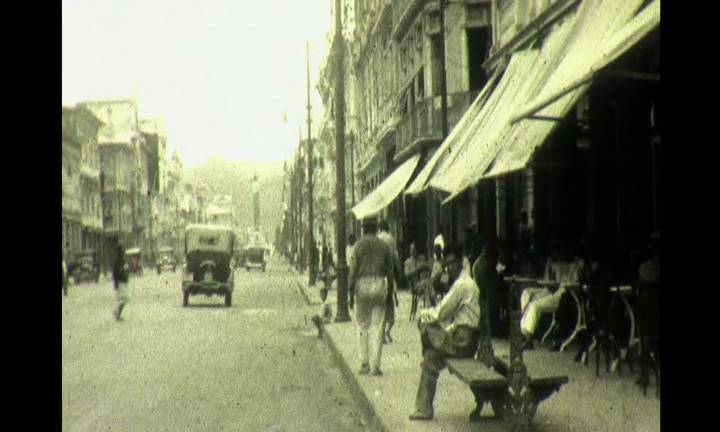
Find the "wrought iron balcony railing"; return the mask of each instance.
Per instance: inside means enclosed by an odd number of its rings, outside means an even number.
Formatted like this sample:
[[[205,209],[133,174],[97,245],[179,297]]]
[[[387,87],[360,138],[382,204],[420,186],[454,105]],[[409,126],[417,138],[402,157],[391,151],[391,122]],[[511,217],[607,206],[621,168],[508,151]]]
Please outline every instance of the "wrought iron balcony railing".
[[[418,141],[423,140],[441,139],[442,131],[442,117],[440,96],[433,96],[422,100],[415,105],[414,110],[400,120],[397,127],[396,150],[396,155]],[[461,92],[448,94],[448,131],[452,130],[475,98],[479,92]]]

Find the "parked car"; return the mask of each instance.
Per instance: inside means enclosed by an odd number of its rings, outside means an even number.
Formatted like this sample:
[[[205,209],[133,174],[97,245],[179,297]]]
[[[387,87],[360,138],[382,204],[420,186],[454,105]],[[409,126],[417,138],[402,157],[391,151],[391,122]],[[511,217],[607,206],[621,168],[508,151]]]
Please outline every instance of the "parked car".
[[[77,255],[69,270],[69,275],[77,285],[78,284],[84,281],[91,281],[98,282],[100,273],[99,268],[99,264],[96,257],[96,253],[93,251],[86,251]]]
[[[245,258],[245,266],[247,271],[250,271],[251,268],[260,268],[264,273],[266,266],[264,257],[265,251],[264,247],[254,246],[246,249]]]
[[[235,235],[231,228],[216,225],[189,225],[185,231],[185,251],[186,263],[183,269],[182,289],[183,297],[183,307],[187,306],[190,296],[203,294],[209,297],[213,295],[224,296],[225,300],[225,306],[229,307],[232,303],[232,293],[234,289],[234,277],[231,262],[234,254],[235,240]]]
[[[241,246],[236,246],[236,248],[234,252],[234,268],[236,269],[242,267],[244,267],[245,263],[245,248]]]
[[[174,273],[177,267],[177,261],[175,257],[174,250],[169,247],[162,247],[158,249],[157,254],[156,268],[158,274],[162,274],[162,270],[170,270]]]
[[[128,267],[128,271],[131,273],[142,275],[143,271],[142,260],[142,254],[140,248],[130,248],[125,251],[125,260]]]

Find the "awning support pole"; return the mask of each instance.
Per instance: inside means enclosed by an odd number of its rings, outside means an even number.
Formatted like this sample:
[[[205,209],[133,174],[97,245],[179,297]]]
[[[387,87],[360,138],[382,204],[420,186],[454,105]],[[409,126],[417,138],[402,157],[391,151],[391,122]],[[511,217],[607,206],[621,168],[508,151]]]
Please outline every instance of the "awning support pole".
[[[532,106],[523,112],[511,118],[510,123],[514,124],[521,120],[531,116],[563,97],[567,94],[588,83],[593,80],[593,74],[585,77],[566,86],[553,95],[541,102]]]
[[[614,70],[610,69],[605,71],[602,75],[610,77],[621,78],[626,78],[647,81],[656,82],[660,82],[660,73],[651,73],[641,72],[622,70]]]
[[[535,115],[531,115],[527,117],[527,119],[536,120],[551,121],[558,122],[562,120],[563,119],[562,117],[546,116]]]

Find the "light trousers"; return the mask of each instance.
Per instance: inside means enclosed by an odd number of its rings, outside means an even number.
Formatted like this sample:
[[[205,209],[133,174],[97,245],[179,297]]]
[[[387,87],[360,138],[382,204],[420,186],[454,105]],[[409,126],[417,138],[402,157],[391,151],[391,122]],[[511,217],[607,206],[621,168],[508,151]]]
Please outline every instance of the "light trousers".
[[[529,293],[525,303],[523,298],[527,290],[524,291],[521,297],[521,306],[524,310],[520,325],[523,333],[527,335],[533,335],[537,328],[539,321],[543,314],[556,312],[560,304],[560,300],[566,289],[561,286],[555,293],[551,294],[549,290],[545,289],[539,289]]]
[[[356,284],[356,306],[355,319],[357,327],[359,356],[361,365],[369,364],[372,369],[380,369],[386,307],[387,286],[385,278],[379,277],[361,277]]]

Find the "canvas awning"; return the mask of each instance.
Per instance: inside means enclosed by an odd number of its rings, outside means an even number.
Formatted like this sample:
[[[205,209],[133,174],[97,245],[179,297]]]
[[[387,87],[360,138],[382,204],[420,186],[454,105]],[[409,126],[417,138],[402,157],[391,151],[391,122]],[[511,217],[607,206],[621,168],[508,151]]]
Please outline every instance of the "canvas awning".
[[[535,113],[538,107],[542,108],[541,116],[552,119],[563,118],[588,87],[594,73],[629,49],[659,23],[659,0],[656,0],[636,15],[644,0],[585,0],[580,6],[577,12],[551,33],[543,44],[525,79],[531,81],[523,93],[505,103],[507,115],[494,120],[502,123],[495,131],[479,130],[464,157],[460,157],[444,171],[449,175],[432,177],[429,185],[451,193],[444,202],[450,201],[479,180],[504,174],[524,168],[534,153],[557,125],[556,121],[518,120],[518,113]],[[514,53],[513,58],[531,51]]]
[[[480,111],[484,108],[489,97],[495,87],[500,75],[500,71],[498,68],[493,74],[481,91],[467,110],[466,113],[459,121],[450,133],[420,172],[410,186],[406,189],[405,194],[415,195],[420,193],[427,188],[427,182],[436,171],[436,168],[452,155],[452,151],[468,139],[469,127],[470,123],[479,116]]]
[[[640,41],[649,33],[658,27],[660,23],[660,0],[654,0],[623,26],[621,30],[616,32],[606,39],[602,40],[599,48],[582,52],[577,49],[573,50],[572,55],[566,58],[548,83],[537,96],[523,106],[513,118],[513,122],[521,120],[539,112],[582,84],[590,82],[595,75],[603,68],[616,59]],[[619,17],[624,20],[626,16]]]
[[[367,196],[352,208],[353,213],[357,219],[360,219],[377,214],[390,204],[403,190],[410,179],[419,161],[420,155],[416,154],[402,164]]]

